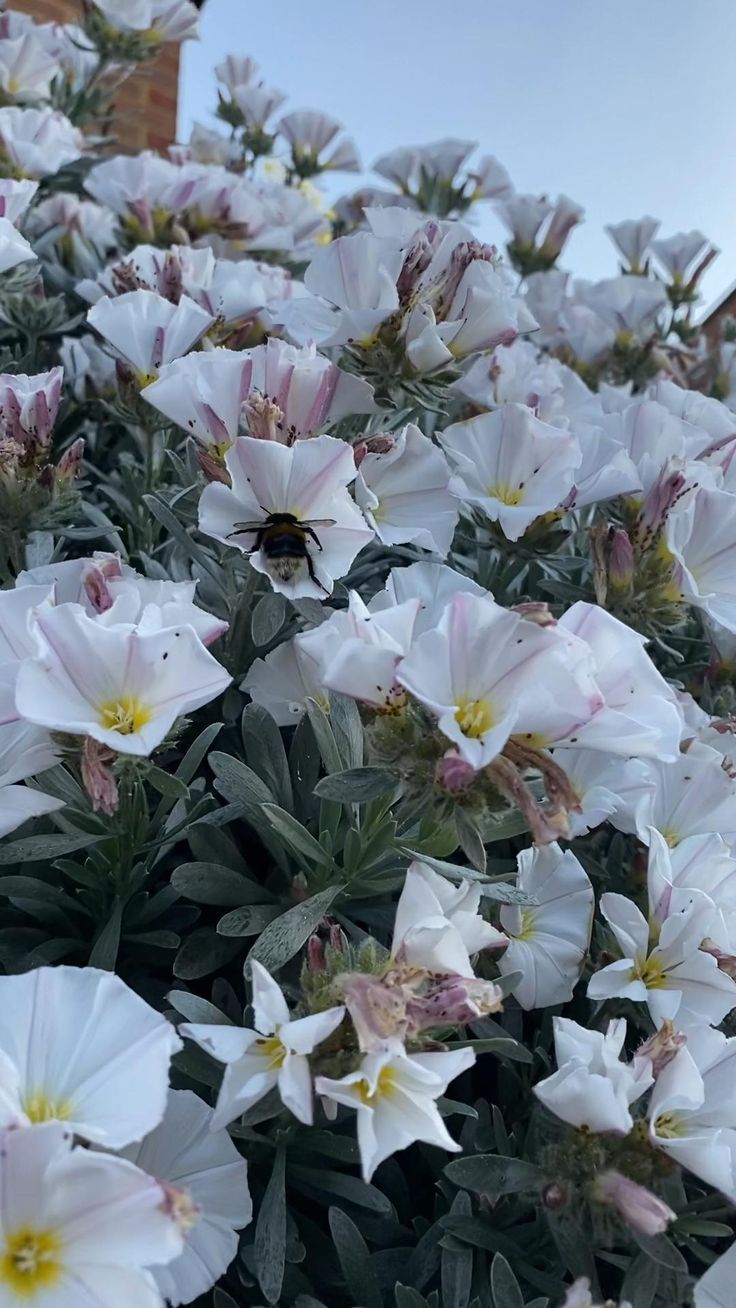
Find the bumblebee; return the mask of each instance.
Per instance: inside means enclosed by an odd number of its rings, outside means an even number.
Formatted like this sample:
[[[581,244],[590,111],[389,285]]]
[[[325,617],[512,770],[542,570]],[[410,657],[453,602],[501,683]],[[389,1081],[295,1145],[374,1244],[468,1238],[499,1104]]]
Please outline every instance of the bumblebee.
[[[269,513],[264,521],[235,523],[229,538],[252,532],[256,538],[247,553],[262,552],[268,572],[275,580],[285,583],[295,580],[305,569],[311,581],[326,594],[330,594],[316,576],[308,545],[310,538],[321,552],[322,546],[315,529],[335,526],[335,519],[301,521],[291,513]]]

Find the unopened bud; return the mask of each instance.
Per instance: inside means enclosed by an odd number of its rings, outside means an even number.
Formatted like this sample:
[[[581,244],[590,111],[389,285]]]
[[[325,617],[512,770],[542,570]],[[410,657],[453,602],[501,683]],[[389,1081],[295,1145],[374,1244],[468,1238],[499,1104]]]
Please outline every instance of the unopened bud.
[[[567,1205],[569,1198],[569,1193],[567,1187],[560,1183],[553,1182],[543,1188],[541,1196],[544,1207],[551,1211],[558,1211]]]
[[[618,591],[629,591],[633,583],[634,573],[634,558],[633,549],[630,538],[624,529],[618,528],[613,531],[609,539],[608,574],[608,581],[611,588]]]
[[[307,945],[307,968],[310,973],[315,974],[322,974],[326,971],[324,945],[321,939],[316,935],[312,935],[309,939]]]
[[[332,951],[338,953],[346,953],[348,946],[348,940],[341,926],[334,922],[329,922],[329,931],[328,942]]]
[[[632,1228],[639,1233],[646,1236],[654,1236],[664,1232],[671,1221],[676,1218],[676,1214],[671,1208],[645,1187],[612,1170],[597,1177],[594,1189],[594,1196],[599,1202],[613,1206]]]
[[[219,482],[231,486],[231,478],[223,459],[214,454],[207,448],[198,445],[197,452],[198,462],[204,475],[209,482]]]
[[[475,769],[458,754],[451,750],[436,762],[434,778],[435,784],[440,788],[450,794],[462,793],[472,784],[477,775]]]
[[[115,751],[88,736],[84,742],[81,771],[83,783],[92,803],[93,810],[102,812],[107,816],[112,816],[117,812],[119,804],[119,793],[112,766],[116,757]]]
[[[86,444],[83,438],[78,438],[62,455],[56,467],[56,480],[72,480],[79,474]]]

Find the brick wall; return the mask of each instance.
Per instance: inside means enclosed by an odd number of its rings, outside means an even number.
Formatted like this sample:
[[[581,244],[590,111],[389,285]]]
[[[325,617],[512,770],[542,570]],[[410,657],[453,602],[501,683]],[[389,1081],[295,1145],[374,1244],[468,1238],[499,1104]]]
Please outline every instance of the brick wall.
[[[120,150],[131,153],[146,149],[162,150],[176,139],[179,72],[179,45],[167,43],[154,61],[126,81],[118,94],[112,126]],[[30,14],[39,22],[64,22],[77,20],[81,7],[73,0],[10,0],[7,8],[20,10]]]

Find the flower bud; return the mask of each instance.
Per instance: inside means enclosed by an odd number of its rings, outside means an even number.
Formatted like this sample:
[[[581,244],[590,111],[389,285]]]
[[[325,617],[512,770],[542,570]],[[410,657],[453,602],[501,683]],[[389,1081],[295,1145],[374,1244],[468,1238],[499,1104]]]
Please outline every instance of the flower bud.
[[[86,790],[92,802],[93,810],[102,812],[107,816],[112,816],[117,812],[119,804],[118,786],[114,775],[112,765],[116,757],[115,751],[87,736],[84,742],[82,757],[82,779]]]
[[[310,973],[315,974],[322,974],[326,971],[324,944],[317,934],[310,936],[307,945],[307,968]]]
[[[634,560],[633,549],[630,538],[624,529],[619,528],[613,530],[609,538],[608,573],[608,581],[611,588],[620,591],[629,591],[632,585],[634,574]]]
[[[435,784],[443,790],[450,794],[462,793],[472,784],[477,774],[472,765],[462,759],[458,753],[449,749],[444,756],[436,762],[434,778]]]
[[[567,1205],[569,1198],[569,1193],[566,1186],[556,1182],[552,1182],[543,1188],[541,1197],[544,1207],[551,1211],[558,1211]]]
[[[595,1197],[599,1202],[613,1206],[634,1230],[645,1236],[653,1236],[664,1232],[670,1222],[676,1218],[676,1213],[667,1205],[649,1190],[614,1170],[599,1175],[596,1181],[594,1191]]]

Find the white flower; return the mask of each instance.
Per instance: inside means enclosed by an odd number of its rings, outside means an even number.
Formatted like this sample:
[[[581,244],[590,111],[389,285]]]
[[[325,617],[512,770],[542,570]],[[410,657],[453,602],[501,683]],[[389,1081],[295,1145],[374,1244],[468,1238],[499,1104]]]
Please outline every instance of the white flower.
[[[487,591],[476,582],[444,564],[421,561],[405,567],[395,567],[390,571],[384,590],[377,592],[370,601],[369,607],[372,612],[382,611],[391,606],[405,603],[409,599],[419,599],[420,605],[414,628],[415,635],[434,628],[453,596],[460,592],[492,598]]]
[[[451,425],[438,438],[456,473],[450,487],[461,500],[479,507],[493,521],[498,521],[505,536],[510,540],[517,541],[537,517],[559,507],[571,492],[582,454],[574,435],[539,421],[525,405],[506,404],[502,409]]]
[[[558,1071],[534,1086],[534,1093],[552,1113],[574,1127],[585,1127],[594,1132],[614,1131],[625,1135],[634,1125],[629,1106],[649,1088],[653,1078],[648,1064],[638,1066],[622,1062],[620,1058],[626,1035],[626,1022],[622,1018],[610,1021],[605,1033],[587,1029],[568,1019],[555,1016],[553,1023]]]
[[[31,203],[39,188],[39,182],[26,179],[17,180],[10,178],[2,178],[0,182],[0,214],[15,226],[27,212]]]
[[[58,63],[34,28],[30,28],[15,38],[10,37],[0,40],[0,88],[8,99],[24,102],[47,99],[50,94],[52,81],[59,71]]]
[[[579,801],[581,811],[570,813],[570,830],[573,837],[584,834],[624,808],[635,811],[638,804],[646,803],[654,787],[654,782],[644,761],[634,758],[626,759],[594,750],[572,748],[565,746],[553,750],[553,761],[563,768]]]
[[[319,111],[292,111],[279,120],[277,126],[278,132],[287,139],[291,146],[295,162],[307,161],[313,166],[317,164],[320,170],[360,171],[360,162],[352,142],[344,138],[327,158],[319,158],[343,128],[340,122]]]
[[[588,985],[588,997],[597,1000],[619,997],[646,1003],[657,1027],[666,1019],[676,1019],[680,1027],[704,1023],[718,1024],[736,1004],[736,982],[718,968],[716,958],[699,947],[711,933],[716,915],[713,901],[701,891],[691,890],[686,897],[678,897],[676,909],[652,933],[648,922],[636,904],[620,894],[606,893],[601,896],[600,908],[620,947],[623,957],[594,973]]]
[[[494,206],[499,217],[508,231],[514,243],[524,247],[533,247],[543,224],[553,210],[553,205],[544,197],[539,197],[529,194],[515,194]]]
[[[736,833],[736,781],[724,764],[722,755],[707,745],[696,741],[673,763],[662,763],[654,759],[646,760],[648,780],[642,794],[631,792],[628,799],[616,813],[614,823],[621,830],[636,833],[643,842],[648,843],[650,827],[655,827],[665,838],[671,848],[690,836],[714,832]]]
[[[182,296],[178,304],[174,305],[153,291],[136,290],[111,299],[105,295],[88,311],[87,320],[113,348],[118,356],[130,365],[143,387],[157,377],[160,367],[187,353],[215,320],[186,296]]]
[[[279,726],[292,726],[305,711],[307,699],[315,699],[326,711],[329,706],[323,685],[321,651],[301,635],[279,645],[263,659],[256,659],[251,665],[243,681],[243,689],[247,690],[253,701],[267,709]]]
[[[500,162],[493,156],[483,156],[473,167],[469,175],[470,179],[474,184],[473,199],[487,198],[503,198],[512,194],[513,189],[508,172]]]
[[[403,705],[406,693],[396,680],[397,669],[411,646],[419,603],[416,599],[376,612],[370,612],[356,591],[349,591],[349,610],[334,612],[329,620],[310,632],[301,634],[296,641],[302,652],[318,661],[322,686],[389,712]]]
[[[611,225],[606,225],[605,229],[627,264],[627,272],[638,274],[641,270],[653,238],[660,225],[659,221],[647,215],[638,220],[627,220]]]
[[[711,250],[710,240],[697,230],[686,232],[680,232],[668,238],[651,241],[651,248],[659,262],[675,284],[684,282],[696,263],[700,262]]]
[[[190,1230],[185,1230],[184,1251],[172,1263],[153,1268],[153,1275],[163,1297],[173,1306],[189,1303],[209,1290],[230,1265],[238,1250],[237,1232],[252,1220],[252,1205],[247,1182],[247,1166],[225,1129],[212,1130],[213,1110],[191,1091],[171,1090],[162,1122],[142,1142],[129,1146],[122,1155],[167,1188],[173,1188],[180,1203],[190,1204],[196,1221]]]
[[[381,323],[400,306],[396,284],[403,262],[403,252],[397,241],[379,238],[368,232],[359,232],[338,239],[320,249],[313,258],[304,275],[304,283],[308,291],[335,306],[340,312],[334,319],[333,330],[322,342],[330,345],[370,340]]]
[[[313,1117],[312,1084],[308,1055],[334,1032],[344,1018],[345,1007],[334,1007],[319,1013],[292,1020],[282,990],[261,964],[252,961],[252,999],[255,1029],[221,1025],[182,1024],[180,1031],[226,1066],[211,1129],[225,1126],[244,1113],[275,1087],[286,1107],[303,1123],[311,1124]]]
[[[579,979],[590,941],[594,906],[593,888],[580,862],[570,850],[563,852],[555,842],[546,846],[525,849],[517,856],[518,868],[517,887],[538,902],[531,907],[501,905],[499,922],[511,941],[497,962],[503,976],[519,971],[523,974],[511,992],[525,1011],[562,1003],[571,999],[574,987]]]
[[[722,1191],[732,1202],[736,1202],[736,1115],[733,1098],[734,1073],[736,1069],[736,1038],[729,1038],[704,1024],[688,1033],[687,1043],[658,1074],[649,1105],[648,1112],[651,1142],[704,1181]]]
[[[108,627],[88,617],[79,605],[65,604],[36,614],[35,627],[39,648],[38,654],[23,663],[18,676],[16,699],[19,713],[29,721],[59,731],[88,736],[121,753],[148,755],[162,742],[179,716],[195,710],[224,691],[231,679],[219,663],[209,654],[190,625],[141,633],[127,623]]]
[[[8,219],[0,216],[0,273],[3,273],[23,263],[35,260],[38,256],[28,242]]]
[[[470,1048],[456,1051],[407,1056],[404,1050],[365,1054],[359,1069],[339,1079],[318,1077],[314,1086],[319,1095],[356,1110],[358,1139],[364,1181],[369,1182],[380,1162],[418,1140],[454,1152],[460,1149],[447,1132],[435,1102],[446,1091],[448,1083],[474,1064],[475,1056]]]
[[[422,862],[413,862],[409,867],[396,911],[391,951],[393,956],[410,967],[424,968],[435,973],[456,973],[465,977],[473,977],[470,955],[482,949],[503,944],[506,939],[480,916],[481,890],[477,883],[463,882],[457,887]]]
[[[124,32],[140,32],[149,42],[179,41],[196,38],[198,30],[198,9],[190,0],[91,0],[112,28]]]
[[[355,487],[356,499],[380,540],[387,544],[410,542],[446,557],[450,548],[458,518],[457,501],[449,491],[450,473],[444,454],[413,424],[409,424],[396,434],[393,448],[385,453],[367,453],[360,463]]]
[[[58,762],[59,756],[52,746],[48,732],[21,721],[8,721],[3,711],[9,708],[6,700],[12,700],[12,690],[9,695],[0,685],[0,837],[8,834],[30,818],[56,811],[63,806],[63,801],[19,783],[48,769]]]
[[[657,316],[669,304],[664,286],[648,278],[634,275],[626,275],[601,281],[581,289],[580,293],[582,301],[617,333],[631,334],[641,340],[647,340],[655,330]]]
[[[57,1121],[82,1139],[115,1149],[141,1138],[162,1119],[166,1100],[170,1059],[182,1046],[172,1025],[113,974],[95,968],[43,967],[19,975],[0,977],[0,1109],[3,1127]]]
[[[0,420],[4,437],[8,436],[23,446],[48,442],[56,420],[62,390],[63,370],[58,366],[45,373],[29,375],[21,373],[15,374],[0,374]]]
[[[29,1130],[7,1130],[0,1136],[3,1182],[0,1192],[0,1301],[8,1305],[39,1303],[52,1308],[69,1308],[83,1303],[91,1308],[119,1308],[122,1303],[140,1308],[164,1308],[150,1268],[171,1262],[182,1250],[182,1235],[170,1210],[165,1187],[126,1160],[72,1146],[71,1133],[51,1124]]]
[[[5,154],[22,177],[41,178],[56,173],[60,168],[80,157],[83,149],[83,136],[61,112],[46,108],[20,108],[16,106],[0,107],[0,154]]]
[[[597,605],[579,601],[562,615],[557,626],[585,641],[592,652],[595,680],[605,700],[604,706],[577,729],[569,742],[583,748],[594,748],[626,756],[653,757],[665,762],[678,760],[683,718],[674,693],[645,652],[646,639]]]
[[[287,447],[277,442],[241,436],[228,451],[225,460],[233,487],[214,482],[205,488],[200,501],[200,527],[203,532],[248,553],[252,567],[269,577],[272,588],[293,598],[308,596],[322,598],[331,592],[334,578],[345,576],[359,551],[374,537],[345,488],[356,476],[352,448],[340,440],[324,435]]]
[[[736,496],[726,491],[701,487],[684,508],[668,516],[666,526],[666,542],[676,562],[674,582],[686,602],[700,609],[711,618],[732,631],[736,630]]]
[[[370,413],[376,409],[369,384],[343,371],[310,346],[297,348],[272,336],[262,347],[238,352],[221,349],[188,356],[163,367],[157,381],[143,391],[143,397],[167,417],[208,445],[226,448],[241,434],[272,438],[290,446],[295,440],[314,435],[349,414]]]
[[[571,656],[569,645],[550,628],[545,629],[496,604],[490,599],[460,592],[454,596],[434,630],[428,630],[418,638],[397,672],[398,680],[437,716],[439,729],[456,744],[462,757],[478,770],[493,761],[513,732],[532,739],[556,739],[577,722],[585,721],[603,700],[586,674],[578,652]]]

